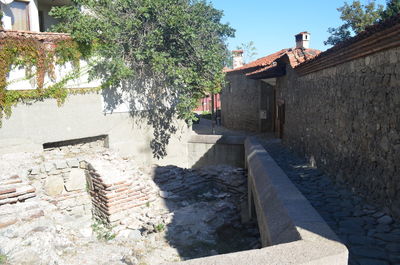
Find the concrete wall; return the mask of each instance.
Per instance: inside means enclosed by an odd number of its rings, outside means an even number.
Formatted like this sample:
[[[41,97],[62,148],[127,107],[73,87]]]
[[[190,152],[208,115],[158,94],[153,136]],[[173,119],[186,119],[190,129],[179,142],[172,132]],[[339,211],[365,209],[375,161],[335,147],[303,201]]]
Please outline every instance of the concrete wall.
[[[188,167],[196,168],[213,165],[227,165],[244,168],[244,141],[245,137],[237,136],[204,135],[194,135],[190,137],[188,144]]]
[[[330,173],[339,180],[347,182],[358,191],[364,193],[367,199],[382,206],[383,209],[390,209],[395,216],[400,217],[400,81],[400,47],[383,51],[300,77],[292,69],[287,69],[287,76],[278,80],[277,88],[279,96],[285,100],[286,116],[284,142],[299,152],[315,160],[318,166]]]
[[[265,131],[272,131],[272,114],[273,104],[268,103],[268,99],[273,99],[273,90],[271,86],[263,82],[263,81],[248,79],[242,71],[237,73],[228,73],[226,77],[228,84],[221,92],[221,107],[222,125],[229,129],[233,129],[258,132]],[[267,110],[267,119],[260,119],[260,110]]]
[[[13,108],[13,113],[9,119],[3,119],[3,125],[0,129],[0,153],[41,151],[44,143],[55,142],[101,135],[108,135],[109,147],[117,150],[126,155],[134,155],[136,161],[140,164],[173,164],[187,168],[187,159],[181,159],[187,156],[187,142],[191,131],[184,122],[175,122],[178,129],[177,133],[171,138],[167,148],[168,155],[162,160],[154,160],[150,147],[150,142],[152,138],[152,128],[146,125],[146,121],[142,121],[132,117],[129,113],[122,113],[104,114],[103,109],[103,100],[101,94],[92,93],[84,95],[70,95],[62,107],[58,107],[55,99],[48,99],[28,105],[22,103]]]

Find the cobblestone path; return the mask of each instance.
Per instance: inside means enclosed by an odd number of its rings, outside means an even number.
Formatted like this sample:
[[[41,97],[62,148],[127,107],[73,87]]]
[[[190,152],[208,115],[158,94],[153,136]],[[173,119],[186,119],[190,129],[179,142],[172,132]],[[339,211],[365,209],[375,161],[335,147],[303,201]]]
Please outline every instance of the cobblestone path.
[[[319,213],[348,248],[350,253],[349,264],[354,265],[377,265],[400,264],[400,222],[394,220],[374,206],[367,203],[359,196],[351,192],[351,189],[347,188],[343,185],[335,183],[320,170],[310,167],[306,160],[300,158],[279,143],[274,142],[262,141],[265,148],[313,206]]]

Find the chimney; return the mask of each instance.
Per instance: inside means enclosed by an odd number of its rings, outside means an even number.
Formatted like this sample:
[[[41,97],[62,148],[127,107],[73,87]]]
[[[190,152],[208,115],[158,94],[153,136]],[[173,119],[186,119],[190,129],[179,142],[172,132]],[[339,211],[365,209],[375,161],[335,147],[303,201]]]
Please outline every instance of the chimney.
[[[243,54],[243,50],[234,50],[232,51],[233,57],[233,69],[240,67],[244,65]]]
[[[307,32],[302,32],[296,35],[295,34],[296,44],[296,48],[300,48],[307,49],[309,48],[310,40],[310,36],[311,34]]]

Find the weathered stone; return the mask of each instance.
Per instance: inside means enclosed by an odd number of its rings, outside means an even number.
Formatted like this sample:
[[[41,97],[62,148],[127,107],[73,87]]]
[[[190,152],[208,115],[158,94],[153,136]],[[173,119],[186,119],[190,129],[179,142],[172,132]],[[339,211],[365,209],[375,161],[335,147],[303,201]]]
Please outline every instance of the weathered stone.
[[[33,167],[30,171],[30,175],[36,175],[40,174],[41,171],[39,167]]]
[[[358,256],[370,258],[379,259],[384,259],[387,257],[386,253],[383,249],[375,247],[363,246],[355,246],[350,249],[351,252]]]
[[[80,161],[79,163],[79,167],[82,169],[87,169],[87,165],[86,161]]]
[[[86,178],[85,171],[81,169],[77,168],[72,168],[67,179],[68,179],[65,184],[65,188],[67,191],[84,190],[86,187]]]
[[[91,227],[86,227],[88,228],[83,228],[79,230],[79,233],[84,237],[91,237],[93,232]]]
[[[60,194],[63,192],[64,188],[64,182],[62,177],[58,175],[51,175],[47,177],[44,185],[44,189],[47,195],[51,196],[55,196]]]
[[[54,163],[44,163],[44,167],[46,172],[49,172],[55,168],[55,167]]]
[[[68,166],[66,162],[67,161],[61,160],[63,161],[56,161],[55,163],[56,169],[61,170],[67,168]]]
[[[380,142],[380,146],[385,152],[389,152],[390,148],[389,140],[388,140],[387,136],[383,136]]]
[[[133,230],[127,229],[119,232],[117,238],[120,239],[126,239],[134,241],[138,241],[142,239],[142,236],[140,231],[138,230]]]
[[[400,234],[386,233],[377,233],[373,236],[379,239],[383,240],[387,242],[400,242]]]
[[[166,199],[170,197],[171,196],[169,192],[161,190],[159,192],[160,197]]]
[[[369,244],[373,245],[375,242],[375,240],[369,237],[361,235],[351,235],[348,237],[348,241],[353,245],[360,245]]]
[[[68,158],[67,163],[70,168],[78,168],[79,166],[79,160],[77,159],[69,159]]]
[[[377,220],[379,222],[377,223],[384,224],[391,224],[393,221],[391,217],[387,215],[385,215],[381,217]]]
[[[385,248],[389,251],[393,253],[400,253],[400,242],[396,242],[398,243],[390,243],[385,246]]]
[[[0,229],[4,228],[11,225],[15,224],[18,220],[16,217],[2,216],[0,216]]]
[[[38,217],[44,216],[44,214],[43,210],[39,209],[33,209],[35,210],[30,210],[21,214],[21,217],[22,221],[31,221],[33,219],[40,218]]]
[[[375,229],[378,233],[381,232],[388,232],[392,229],[391,228],[389,225],[385,224],[380,224],[376,226]]]
[[[366,265],[389,265],[389,263],[388,262],[384,260],[374,259],[368,259],[362,258],[364,259],[358,259],[359,264]]]

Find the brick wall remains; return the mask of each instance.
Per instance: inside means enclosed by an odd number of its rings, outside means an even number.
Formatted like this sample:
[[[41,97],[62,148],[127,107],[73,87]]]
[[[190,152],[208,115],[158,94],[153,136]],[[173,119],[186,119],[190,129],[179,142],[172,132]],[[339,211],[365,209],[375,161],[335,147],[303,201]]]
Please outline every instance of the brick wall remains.
[[[101,159],[89,162],[85,166],[89,190],[92,201],[92,210],[93,216],[102,220],[110,224],[117,224],[122,220],[128,217],[138,207],[151,203],[157,198],[153,183],[143,178],[140,172],[132,170],[126,170],[126,168],[121,168],[122,163],[118,163],[114,160]]]

